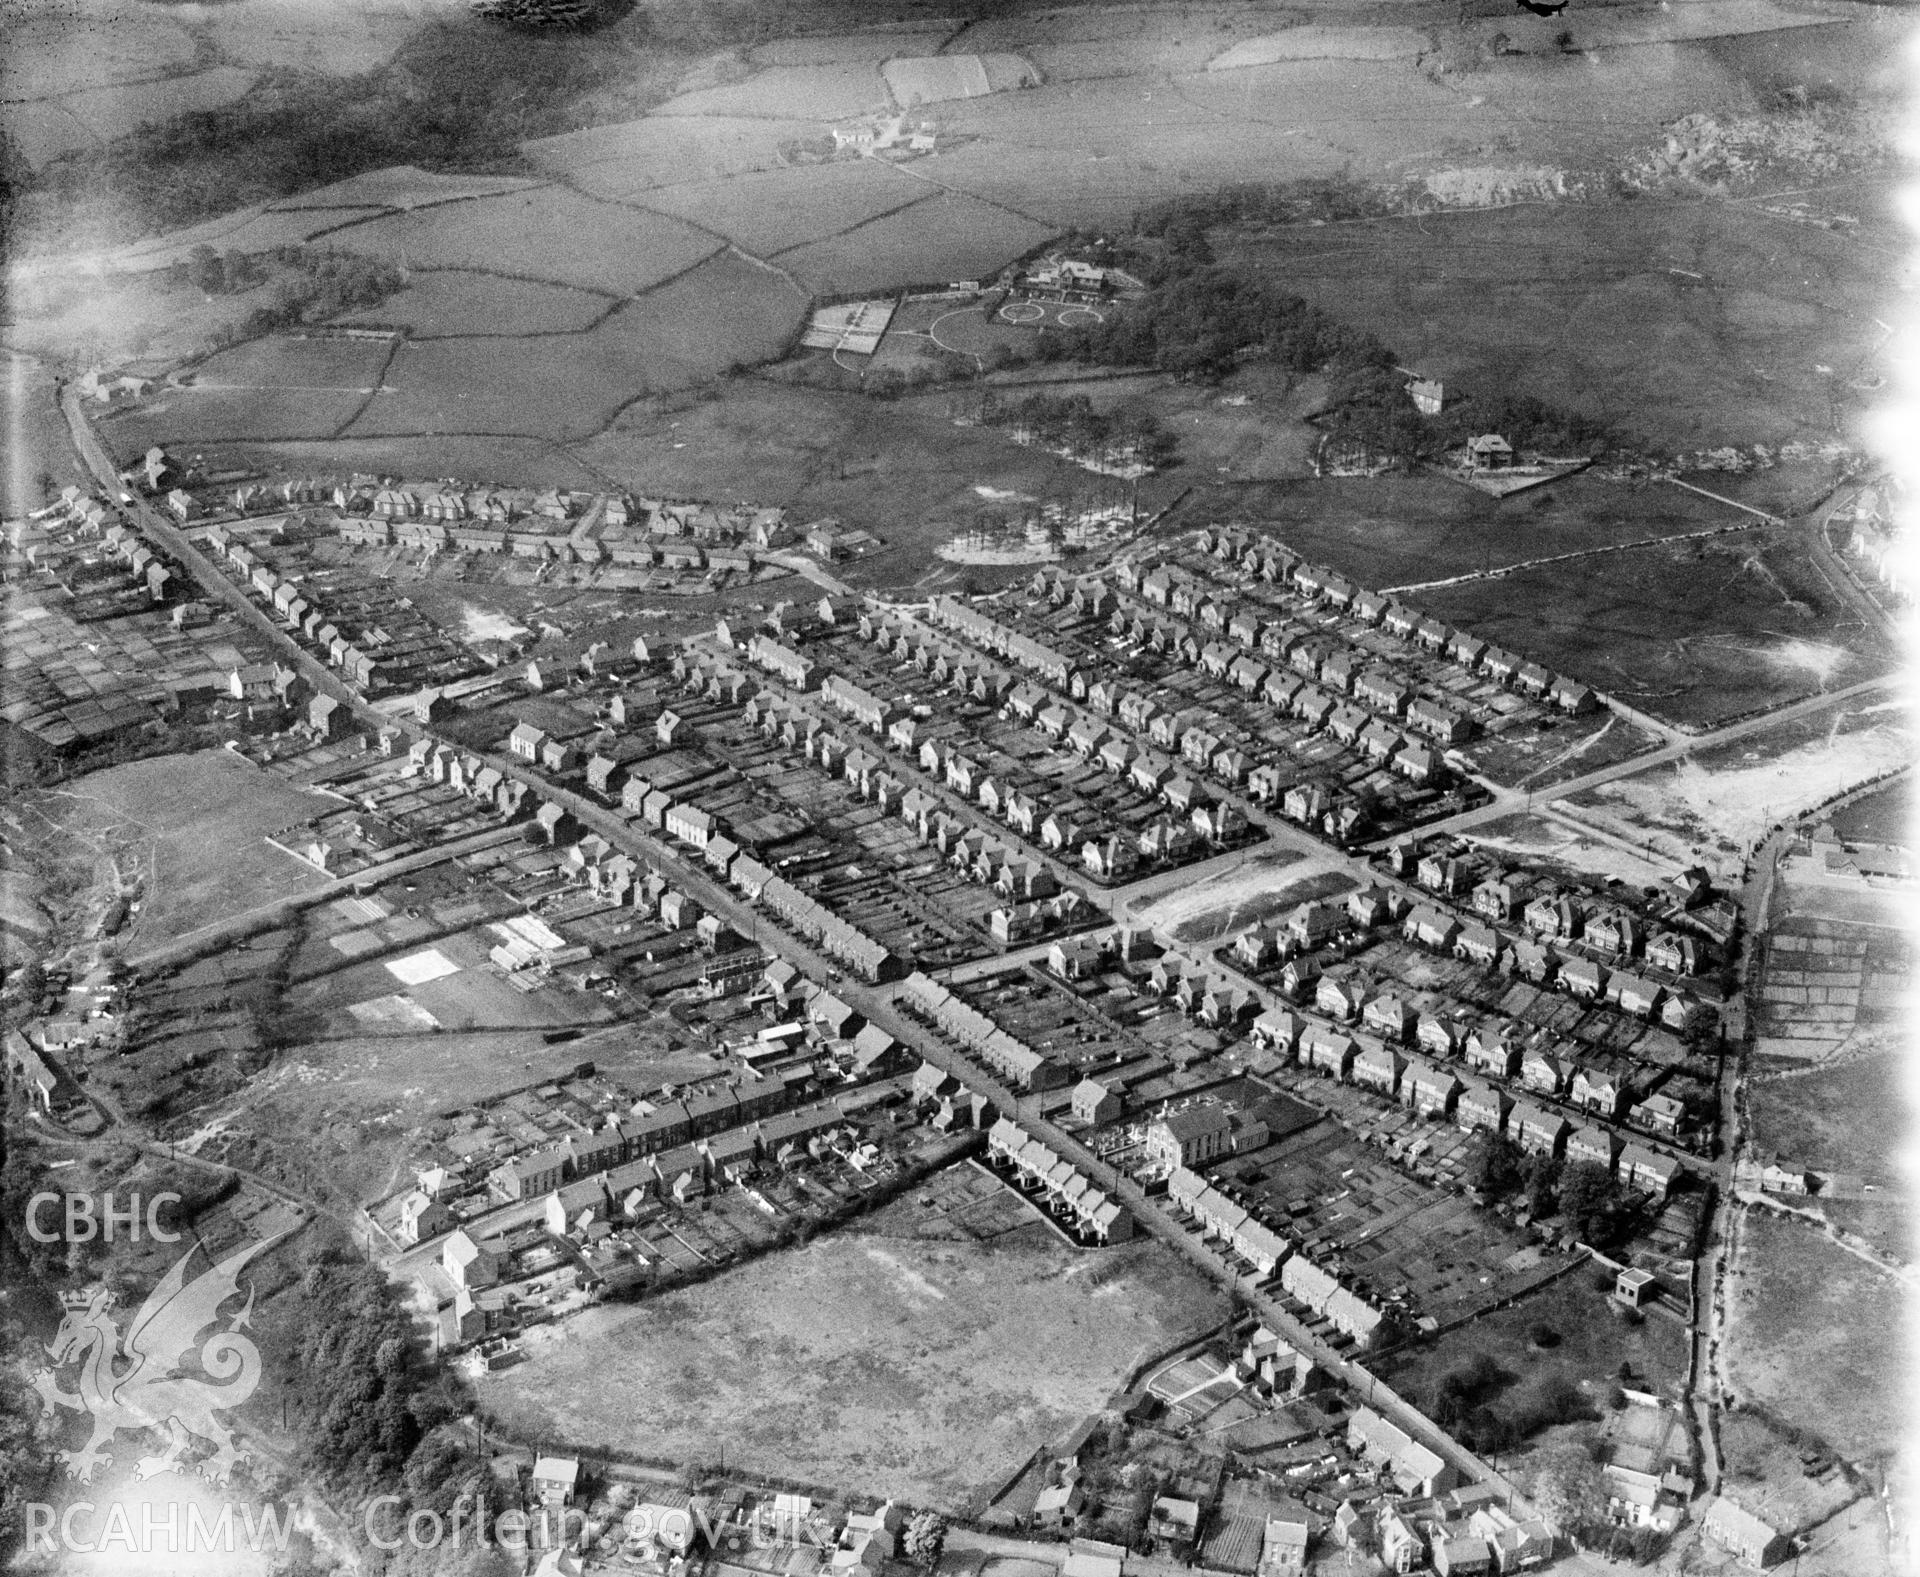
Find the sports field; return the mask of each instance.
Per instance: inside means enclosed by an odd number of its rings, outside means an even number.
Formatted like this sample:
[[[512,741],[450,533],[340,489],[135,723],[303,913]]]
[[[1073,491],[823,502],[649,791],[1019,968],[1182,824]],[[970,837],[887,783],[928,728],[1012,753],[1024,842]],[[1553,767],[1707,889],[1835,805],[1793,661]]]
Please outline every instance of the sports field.
[[[605,1306],[527,1336],[527,1362],[478,1381],[481,1402],[525,1437],[704,1462],[724,1451],[730,1468],[830,1484],[861,1482],[872,1493],[952,1510],[1017,1467],[1027,1453],[1098,1407],[1140,1362],[1224,1317],[1225,1301],[1155,1244],[1088,1253],[1052,1241],[999,1245],[919,1242],[845,1231],[752,1262],[700,1285],[625,1308]]]

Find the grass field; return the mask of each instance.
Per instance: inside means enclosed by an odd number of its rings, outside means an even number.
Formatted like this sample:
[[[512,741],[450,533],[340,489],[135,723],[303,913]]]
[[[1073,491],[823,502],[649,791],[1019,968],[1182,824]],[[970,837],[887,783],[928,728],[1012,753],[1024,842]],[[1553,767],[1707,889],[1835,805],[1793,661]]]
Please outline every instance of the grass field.
[[[713,259],[642,297],[625,302],[586,333],[513,336],[514,377],[497,377],[503,340],[490,337],[448,338],[409,344],[395,357],[387,382],[397,392],[374,399],[349,430],[352,437],[415,433],[491,433],[526,435],[560,440],[585,438],[603,430],[623,406],[644,393],[680,388],[714,378],[734,361],[753,362],[778,354],[803,316],[804,301],[777,276],[730,255]]]
[[[777,261],[816,293],[833,294],[988,277],[1049,238],[1051,229],[994,204],[928,187],[924,201],[833,237],[782,252]]]
[[[861,1483],[869,1492],[952,1509],[1012,1470],[1030,1450],[1099,1406],[1137,1363],[1222,1319],[1225,1302],[1156,1244],[1088,1254],[1061,1246],[928,1244],[845,1231],[732,1270],[707,1283],[626,1308],[603,1307],[527,1339],[527,1362],[479,1382],[481,1403],[528,1437],[705,1461],[724,1451],[730,1469],[784,1474],[820,1484]]]
[[[554,171],[585,192],[612,199],[632,198],[650,190],[782,168],[781,143],[818,135],[818,124],[812,120],[713,115],[696,117],[657,117],[602,126],[528,142],[523,153],[540,169]]]
[[[1829,1242],[1816,1226],[1750,1209],[1742,1218],[1737,1255],[1729,1278],[1723,1359],[1735,1394],[1762,1404],[1792,1424],[1809,1429],[1854,1460],[1892,1450],[1903,1437],[1911,1357],[1893,1334],[1906,1328],[1906,1300],[1894,1278]]]
[[[1791,538],[1740,536],[1645,548],[1596,558],[1579,567],[1550,565],[1417,594],[1425,610],[1674,723],[1700,727],[1877,675],[1890,663],[1876,635],[1861,628],[1829,588],[1803,545]]]
[[[738,81],[683,93],[668,102],[658,113],[671,116],[754,115],[822,121],[848,118],[889,107],[887,91],[873,58],[770,66]]]
[[[164,447],[226,443],[327,440],[352,421],[367,397],[354,390],[196,388],[166,391],[157,398],[124,408],[106,419],[100,428],[119,450],[137,455],[154,443]]]
[[[1756,1146],[1818,1171],[1842,1170],[1890,1180],[1905,1146],[1907,1135],[1906,1093],[1909,1083],[1899,1047],[1889,1047],[1882,1053],[1836,1067],[1752,1082],[1747,1098]]]
[[[416,338],[579,332],[596,323],[614,303],[606,296],[572,288],[499,278],[466,270],[414,271],[405,287],[375,307],[343,317],[338,322],[406,326]]]
[[[1916,824],[1916,784],[1914,776],[1910,773],[1896,781],[1858,796],[1832,812],[1829,818],[1839,835],[1850,841],[1903,843],[1914,835]]]
[[[1872,362],[1885,337],[1873,318],[1884,295],[1884,260],[1875,249],[1816,225],[1785,224],[1756,206],[1645,199],[1626,203],[1519,207],[1322,228],[1287,227],[1235,249],[1296,291],[1381,336],[1407,364],[1466,392],[1476,387],[1532,394],[1673,450],[1736,443],[1832,440],[1835,398],[1851,428],[1872,398],[1848,386]],[[1855,206],[1879,205],[1872,188],[1855,193]]]
[[[147,852],[144,907],[124,935],[133,953],[238,912],[324,884],[321,874],[264,843],[263,837],[311,815],[336,809],[337,802],[310,796],[223,751],[197,754],[156,757],[90,774],[57,796],[70,803],[69,831],[85,839],[107,828],[131,828]]]
[[[1369,587],[1405,586],[1503,568],[1558,554],[1710,529],[1736,520],[1735,512],[1677,488],[1611,482],[1580,475],[1534,492],[1498,501],[1439,476],[1373,479],[1286,479],[1271,482],[1201,486],[1175,516],[1174,529],[1221,521],[1253,521],[1315,562],[1324,562]],[[1512,579],[1409,594],[1408,600],[1426,608],[1445,598],[1482,598],[1493,608],[1529,607],[1528,599],[1508,594]],[[1283,411],[1311,392],[1270,394]],[[1543,578],[1574,579],[1563,566],[1540,572]],[[1168,422],[1185,443],[1186,421]],[[1210,420],[1239,414],[1230,406]]]
[[[719,239],[680,222],[549,186],[385,216],[332,233],[337,246],[411,265],[461,267],[617,294],[632,294],[659,283],[719,249]]]
[[[687,181],[655,189],[636,199],[649,207],[717,232],[759,254],[770,255],[849,230],[887,212],[927,198],[930,187],[876,159],[826,164],[806,170],[804,180],[796,180],[792,170],[746,172],[713,180]]]

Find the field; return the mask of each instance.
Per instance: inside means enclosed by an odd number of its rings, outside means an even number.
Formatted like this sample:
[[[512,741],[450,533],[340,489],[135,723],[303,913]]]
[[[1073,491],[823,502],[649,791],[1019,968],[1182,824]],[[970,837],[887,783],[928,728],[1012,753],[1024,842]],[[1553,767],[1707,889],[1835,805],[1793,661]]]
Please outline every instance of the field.
[[[889,544],[884,551],[838,571],[864,583],[912,580],[925,572],[933,551],[982,506],[981,486],[1024,497],[1075,491],[1089,478],[1069,462],[1013,444],[997,432],[954,426],[945,414],[945,396],[886,402],[755,379],[731,379],[712,391],[637,402],[604,434],[576,447],[582,461],[640,491],[679,496],[741,497],[784,506],[799,521],[832,514],[881,536]]]
[[[755,115],[821,122],[849,118],[888,108],[887,89],[874,60],[843,60],[794,65],[770,65],[730,83],[683,92],[655,112],[663,116]]]
[[[482,1404],[527,1437],[704,1462],[724,1453],[733,1471],[774,1473],[823,1484],[862,1483],[872,1493],[952,1509],[1013,1470],[1029,1451],[1101,1405],[1135,1365],[1223,1318],[1225,1303],[1156,1245],[1086,1254],[1059,1245],[930,1244],[844,1231],[734,1269],[705,1284],[626,1308],[598,1307],[558,1328],[529,1333],[526,1363],[478,1382]]]
[[[508,280],[469,270],[414,271],[405,287],[375,307],[343,317],[340,322],[406,326],[414,338],[471,337],[508,337],[544,333],[578,333],[589,329],[616,305],[602,294],[522,280]]]
[[[814,293],[826,295],[880,291],[912,284],[934,284],[989,276],[1050,238],[1051,228],[997,204],[931,188],[926,200],[833,237],[781,252],[777,261]]]
[[[1499,501],[1437,476],[1406,478],[1352,479],[1291,478],[1271,482],[1201,486],[1176,515],[1174,530],[1216,522],[1252,520],[1314,562],[1324,563],[1373,588],[1408,587],[1520,565],[1560,554],[1712,529],[1737,522],[1736,512],[1677,488],[1613,482],[1579,475],[1545,489]],[[1523,572],[1514,569],[1507,578],[1409,594],[1408,601],[1446,618],[1441,601],[1479,598],[1493,608],[1525,606],[1525,600],[1506,591]],[[1541,572],[1541,578],[1572,580],[1565,565]],[[1610,555],[1595,559],[1589,569],[1622,561]],[[1488,640],[1494,635],[1463,618],[1459,620]]]
[[[1910,1358],[1893,1334],[1906,1328],[1906,1299],[1894,1278],[1829,1242],[1815,1226],[1750,1209],[1741,1219],[1737,1256],[1729,1277],[1723,1358],[1732,1388],[1740,1398],[1759,1403],[1789,1423],[1811,1431],[1856,1462],[1892,1450],[1903,1437]]]
[[[1877,1054],[1822,1069],[1783,1069],[1753,1078],[1748,1096],[1754,1145],[1763,1153],[1776,1154],[1820,1172],[1842,1170],[1892,1182],[1906,1142],[1906,1105],[1910,1083],[1900,1050],[1890,1047]]]
[[[1910,772],[1896,781],[1858,796],[1832,811],[1828,818],[1842,838],[1851,841],[1905,844],[1915,836],[1916,826],[1916,782]]]
[[[411,212],[385,215],[332,232],[333,245],[411,265],[468,268],[621,295],[633,294],[655,286],[718,250],[720,238],[672,219],[589,198],[558,187],[539,187]]]
[[[782,143],[818,134],[818,123],[807,119],[778,120],[755,116],[692,118],[659,117],[601,126],[527,142],[523,153],[537,167],[558,173],[570,184],[594,196],[619,200],[688,183],[706,183],[751,172],[783,169]]]
[[[1571,574],[1569,565],[1546,566],[1419,593],[1424,610],[1676,724],[1699,728],[1886,672],[1889,660],[1878,639],[1846,614],[1802,544],[1792,539],[1738,535],[1599,556]]]
[[[1285,226],[1231,251],[1268,269],[1291,289],[1352,321],[1364,322],[1410,366],[1465,392],[1477,388],[1529,393],[1675,451],[1727,443],[1828,443],[1835,437],[1835,399],[1850,430],[1873,398],[1850,385],[1877,362],[1884,335],[1873,317],[1885,295],[1885,263],[1877,248],[1817,225],[1787,223],[1757,206],[1650,199],[1624,203],[1517,207],[1325,228]],[[1883,200],[1872,187],[1847,192],[1854,211],[1872,214]]]
[[[129,951],[184,934],[233,914],[323,885],[325,879],[311,868],[264,843],[264,836],[310,816],[337,808],[337,802],[311,796],[223,751],[183,756],[161,756],[91,774],[55,797],[48,808],[72,836],[93,842],[109,833],[133,837],[135,849],[145,858],[143,907],[125,934]]]
[[[706,381],[734,362],[766,359],[784,348],[804,312],[804,301],[777,277],[733,256],[714,258],[642,296],[619,304],[591,328],[579,333],[512,334],[513,378],[498,377],[505,333],[408,343],[395,357],[386,382],[391,391],[370,402],[346,432],[351,438],[440,433],[506,434],[564,440],[586,438],[604,430],[620,410],[639,396]]]
[[[789,170],[738,173],[715,180],[687,180],[649,191],[640,200],[648,207],[716,232],[757,253],[771,255],[850,230],[881,215],[926,199],[933,191],[926,184],[874,159],[826,164],[810,170],[804,184],[795,182]]]

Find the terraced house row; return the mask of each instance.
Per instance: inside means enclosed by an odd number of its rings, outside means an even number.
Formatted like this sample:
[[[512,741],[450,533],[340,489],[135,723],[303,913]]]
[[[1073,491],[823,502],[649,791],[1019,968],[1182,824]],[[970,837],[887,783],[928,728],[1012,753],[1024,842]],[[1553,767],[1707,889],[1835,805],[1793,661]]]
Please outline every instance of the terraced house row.
[[[1009,1119],[1001,1118],[989,1129],[989,1156],[1041,1193],[1049,1206],[1067,1217],[1082,1235],[1102,1244],[1124,1241],[1134,1236],[1135,1222],[1127,1209],[1073,1165],[1036,1138],[1031,1138]]]
[[[1220,1240],[1253,1267],[1262,1280],[1279,1271],[1281,1291],[1365,1349],[1381,1334],[1386,1319],[1382,1311],[1340,1283],[1335,1276],[1298,1251],[1284,1235],[1264,1223],[1223,1188],[1183,1166],[1168,1176],[1167,1195],[1170,1202],[1209,1236]]]

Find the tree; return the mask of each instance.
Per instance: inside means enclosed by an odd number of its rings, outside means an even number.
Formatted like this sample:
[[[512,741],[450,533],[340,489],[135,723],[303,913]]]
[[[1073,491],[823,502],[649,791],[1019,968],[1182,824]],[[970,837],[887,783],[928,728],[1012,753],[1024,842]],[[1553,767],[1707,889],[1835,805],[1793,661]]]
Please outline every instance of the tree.
[[[210,246],[201,243],[191,250],[187,264],[187,277],[190,285],[208,295],[223,294],[227,287],[226,268],[221,256]]]
[[[1582,1444],[1574,1442],[1555,1446],[1542,1455],[1530,1493],[1535,1506],[1558,1533],[1570,1534],[1602,1517],[1607,1503],[1601,1471]]]
[[[1503,1135],[1489,1134],[1484,1139],[1478,1152],[1469,1164],[1467,1178],[1470,1187],[1496,1198],[1509,1194],[1519,1187],[1523,1179],[1523,1153],[1515,1142]]]
[[[940,1558],[948,1530],[948,1523],[944,1517],[934,1511],[921,1511],[911,1519],[905,1531],[903,1546],[906,1554],[930,1567],[936,1566]]]
[[[1602,1244],[1612,1236],[1618,1207],[1618,1191],[1611,1173],[1597,1162],[1577,1161],[1565,1166],[1558,1188],[1560,1210],[1581,1240]]]

